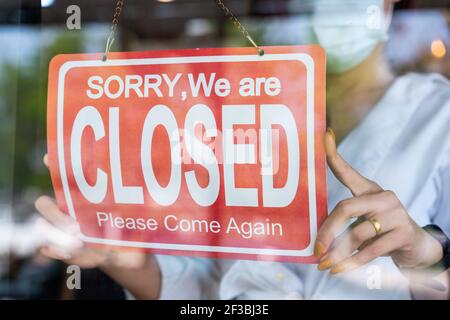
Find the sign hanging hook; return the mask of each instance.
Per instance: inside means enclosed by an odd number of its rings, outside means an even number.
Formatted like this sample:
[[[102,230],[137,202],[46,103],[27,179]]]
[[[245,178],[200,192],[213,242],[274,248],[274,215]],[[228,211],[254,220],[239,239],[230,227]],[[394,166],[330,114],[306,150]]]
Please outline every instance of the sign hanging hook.
[[[222,0],[215,0],[218,6],[230,20],[237,29],[257,50],[260,56],[264,55],[264,50],[258,46],[249,33],[246,28],[242,25],[238,19],[224,3]],[[124,4],[124,0],[118,0],[117,2],[112,21],[110,32],[106,42],[105,51],[102,57],[102,61],[106,61],[111,48],[114,42],[120,15],[122,11]]]
[[[263,56],[265,52],[264,51],[263,49],[259,47],[250,35],[246,28],[242,25],[238,19],[232,12],[225,4],[222,0],[215,0],[218,6],[224,13],[229,19],[237,29],[257,50],[259,55]]]
[[[116,32],[119,19],[121,13],[124,5],[124,0],[118,0],[117,2],[112,21],[110,32],[106,42],[105,51],[102,57],[102,61],[106,61],[111,48],[113,43],[115,39],[115,34]]]

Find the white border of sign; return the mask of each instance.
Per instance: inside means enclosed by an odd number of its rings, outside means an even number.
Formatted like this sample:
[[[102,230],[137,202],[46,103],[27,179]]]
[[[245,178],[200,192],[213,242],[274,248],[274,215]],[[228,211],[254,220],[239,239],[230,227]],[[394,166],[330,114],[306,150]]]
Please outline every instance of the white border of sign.
[[[58,83],[57,114],[57,145],[60,173],[69,214],[76,220],[76,216],[70,193],[66,171],[64,156],[63,126],[64,104],[64,88],[65,76],[70,69],[77,67],[98,67],[117,66],[194,63],[215,62],[243,62],[266,61],[300,61],[306,66],[307,74],[307,147],[308,180],[310,211],[310,243],[305,249],[297,250],[290,250],[266,248],[251,248],[181,244],[158,243],[130,241],[90,237],[82,234],[81,239],[86,242],[109,245],[157,249],[204,252],[230,253],[279,256],[312,256],[314,240],[317,233],[317,220],[315,174],[314,142],[314,61],[310,55],[303,53],[292,53],[290,54],[265,54],[264,56],[250,55],[200,56],[136,59],[110,59],[104,62],[100,60],[93,60],[71,61],[65,63],[60,67]]]

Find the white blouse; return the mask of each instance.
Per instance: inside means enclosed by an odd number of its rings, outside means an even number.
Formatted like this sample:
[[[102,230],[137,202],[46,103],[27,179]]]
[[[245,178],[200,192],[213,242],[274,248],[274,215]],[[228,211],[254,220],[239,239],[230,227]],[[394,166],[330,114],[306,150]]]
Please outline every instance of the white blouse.
[[[440,75],[408,74],[397,79],[382,98],[359,125],[342,142],[338,148],[339,152],[355,169],[368,178],[375,181],[385,189],[394,191],[413,219],[421,226],[435,223],[450,235],[450,83]],[[224,260],[204,259],[158,256],[163,276],[162,298],[181,298],[268,299],[410,299],[407,282],[389,257],[380,257],[369,264],[351,272],[333,276],[326,272],[317,271],[317,265],[248,261],[237,261],[229,268],[223,266],[232,262]],[[341,200],[351,197],[350,192],[328,171],[328,202],[330,211]]]

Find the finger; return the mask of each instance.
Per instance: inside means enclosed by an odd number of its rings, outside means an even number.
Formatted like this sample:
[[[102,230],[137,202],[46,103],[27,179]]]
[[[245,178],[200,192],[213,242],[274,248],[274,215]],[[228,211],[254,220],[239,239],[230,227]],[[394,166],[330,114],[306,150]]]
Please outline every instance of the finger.
[[[319,229],[316,239],[316,247],[320,247],[323,253],[329,249],[333,241],[348,223],[351,218],[360,217],[376,211],[384,211],[388,209],[388,203],[383,200],[384,193],[379,194],[367,194],[344,200],[338,203]]]
[[[46,256],[52,259],[59,260],[66,260],[71,259],[72,256],[65,250],[61,248],[54,246],[46,246],[41,248],[41,253]]]
[[[339,263],[352,256],[359,247],[364,243],[373,238],[377,235],[375,230],[369,221],[364,221],[352,227],[352,226],[344,233],[337,238],[334,242],[332,247],[326,255],[324,255],[320,261],[318,268],[322,271],[330,268]]]
[[[380,186],[374,182],[364,177],[351,167],[340,155],[336,150],[335,137],[333,132],[329,127],[325,135],[325,146],[327,162],[331,170],[338,180],[346,186],[355,196],[379,191],[383,190]]]
[[[397,232],[388,232],[379,238],[368,245],[362,250],[356,253],[350,257],[342,261],[334,266],[331,270],[331,274],[336,274],[350,271],[360,267],[367,264],[373,260],[384,255],[389,253],[395,250],[400,246],[401,241],[401,235]]]
[[[52,259],[61,260],[68,264],[75,264],[81,267],[86,268],[94,268],[100,266],[105,260],[105,256],[92,251],[93,250],[85,250],[71,253],[66,250],[55,245],[50,245],[41,248],[40,252],[44,255]]]
[[[40,196],[35,202],[35,206],[39,213],[52,224],[63,229],[67,232],[74,234],[78,234],[80,230],[77,222],[73,219],[67,215],[61,212],[54,201],[50,197],[44,196]]]
[[[43,158],[43,162],[46,167],[49,168],[48,155],[47,153],[46,153]]]
[[[34,231],[41,236],[41,238],[46,246],[57,246],[64,250],[68,252],[72,252],[79,249],[83,247],[83,243],[80,239],[75,236],[63,231],[51,224],[46,220],[42,218],[38,218],[35,222],[34,227]]]

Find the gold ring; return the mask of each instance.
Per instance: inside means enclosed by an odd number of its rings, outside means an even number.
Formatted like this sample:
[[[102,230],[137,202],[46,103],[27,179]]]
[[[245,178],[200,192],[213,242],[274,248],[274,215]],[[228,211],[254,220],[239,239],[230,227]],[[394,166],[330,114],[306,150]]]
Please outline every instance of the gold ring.
[[[381,232],[381,225],[378,221],[378,220],[374,218],[371,218],[367,220],[373,225],[373,226],[376,232],[377,237]]]

